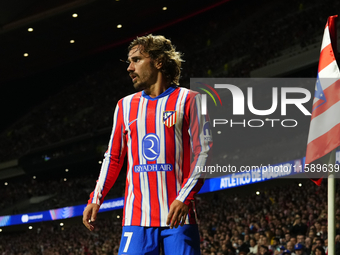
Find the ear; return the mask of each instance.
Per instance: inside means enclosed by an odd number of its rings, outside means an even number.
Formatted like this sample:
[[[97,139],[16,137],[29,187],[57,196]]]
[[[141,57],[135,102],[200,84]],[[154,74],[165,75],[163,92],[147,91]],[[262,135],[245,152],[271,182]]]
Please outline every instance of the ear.
[[[162,68],[162,62],[158,59],[156,60],[155,61],[155,66],[157,70],[158,68],[158,70]]]

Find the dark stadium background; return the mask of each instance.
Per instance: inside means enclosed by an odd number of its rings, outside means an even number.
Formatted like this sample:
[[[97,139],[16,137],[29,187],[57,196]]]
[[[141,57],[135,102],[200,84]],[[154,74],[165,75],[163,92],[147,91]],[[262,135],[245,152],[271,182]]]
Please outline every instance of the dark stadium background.
[[[65,105],[73,103],[62,97],[70,90],[74,97],[84,97],[81,84],[88,76],[92,83],[97,74],[105,74],[104,82],[112,81],[112,86],[109,92],[113,99],[109,109],[105,109],[108,113],[113,111],[116,99],[134,91],[126,71],[127,65],[118,60],[126,59],[128,43],[135,37],[150,33],[163,35],[171,39],[180,51],[185,52],[181,84],[188,87],[190,77],[250,77],[251,71],[271,65],[270,60],[280,57],[279,52],[284,52],[288,45],[300,42],[301,51],[308,50],[308,45],[315,44],[321,45],[321,36],[328,16],[338,14],[339,3],[330,0],[323,2],[301,0],[279,1],[259,0],[186,1],[172,0],[157,1],[107,0],[50,1],[34,0],[2,0],[0,6],[0,163],[18,160],[10,169],[0,168],[0,192],[3,188],[6,181],[14,189],[22,190],[22,183],[29,183],[33,176],[47,185],[54,180],[61,180],[66,177],[73,180],[85,176],[92,180],[94,186],[100,167],[98,163],[102,158],[110,133],[112,121],[108,120],[104,126],[99,129],[87,127],[89,131],[48,140],[34,141],[38,146],[26,150],[14,149],[14,144],[6,141],[7,135],[20,127],[29,126],[36,130],[36,123],[24,122],[36,111],[43,118],[47,116],[51,102],[56,98]],[[276,147],[283,152],[276,158],[276,162],[264,151],[260,158],[268,163],[276,163],[304,156],[309,123],[306,118],[299,133],[291,134],[292,143],[285,144],[284,148]],[[308,185],[309,180],[276,180],[205,195],[208,199],[217,196],[247,196],[255,191],[304,183]],[[272,134],[272,140],[265,140],[266,132],[252,136],[254,146],[250,148],[241,144],[237,149],[233,136],[227,150],[236,163],[238,157],[243,157],[242,151],[250,152],[260,150],[276,143],[275,137],[281,134]],[[16,194],[11,200],[10,205],[5,202],[6,197],[0,197],[0,215],[38,211],[43,207],[33,205],[13,211],[13,205],[23,199]],[[277,75],[276,77],[317,77],[317,55],[315,61],[301,68]],[[86,191],[70,204],[54,200],[49,203],[49,210],[59,205],[65,206],[87,203]],[[110,197],[122,197],[125,173],[122,169],[119,186],[110,193]],[[5,227],[0,235],[10,232],[26,232],[28,225]],[[265,37],[257,38],[253,27],[260,29],[271,27]],[[67,225],[78,225],[82,220],[78,217],[63,221]],[[103,214],[102,218],[111,218],[122,214],[121,210]],[[26,145],[32,138],[23,133],[20,137]],[[295,33],[295,41],[285,37],[290,29]],[[96,109],[86,118],[90,118],[102,110]],[[224,64],[233,62],[234,66],[226,69]],[[299,144],[293,143],[294,136],[298,137]],[[77,19],[72,17],[72,13],[78,13]],[[26,30],[31,27],[35,30],[32,33]],[[100,80],[93,86],[101,86]],[[252,26],[243,25],[253,21]],[[280,35],[280,31],[284,31],[286,35]],[[52,222],[56,227],[60,222]],[[33,224],[34,229],[41,224]],[[248,33],[253,35],[247,40]],[[240,54],[246,54],[245,60]],[[123,28],[116,28],[119,23]],[[27,52],[29,57],[22,56]],[[294,146],[293,152],[288,150]],[[76,40],[71,45],[70,40]],[[66,168],[71,170],[65,173]],[[317,37],[319,41],[313,41]]]

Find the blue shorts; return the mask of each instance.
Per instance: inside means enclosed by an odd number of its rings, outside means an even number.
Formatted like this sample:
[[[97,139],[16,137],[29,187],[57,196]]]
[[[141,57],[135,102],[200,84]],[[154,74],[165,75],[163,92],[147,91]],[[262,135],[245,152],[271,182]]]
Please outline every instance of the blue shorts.
[[[169,227],[152,227],[130,226],[124,226],[123,228],[120,246],[118,254],[121,255],[160,255],[160,247],[162,247],[163,253],[165,255],[200,255],[200,241],[198,227],[197,225],[184,225],[177,228],[170,229]]]

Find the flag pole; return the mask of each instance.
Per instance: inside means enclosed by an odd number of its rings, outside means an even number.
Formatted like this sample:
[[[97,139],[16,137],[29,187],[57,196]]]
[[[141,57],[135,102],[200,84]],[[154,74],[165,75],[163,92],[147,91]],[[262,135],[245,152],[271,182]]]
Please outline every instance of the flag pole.
[[[329,171],[328,176],[328,228],[328,255],[335,255],[335,190],[336,186],[335,179],[336,181],[334,172]],[[335,156],[335,151],[337,150],[333,150],[330,154],[328,165],[332,165],[334,170]]]

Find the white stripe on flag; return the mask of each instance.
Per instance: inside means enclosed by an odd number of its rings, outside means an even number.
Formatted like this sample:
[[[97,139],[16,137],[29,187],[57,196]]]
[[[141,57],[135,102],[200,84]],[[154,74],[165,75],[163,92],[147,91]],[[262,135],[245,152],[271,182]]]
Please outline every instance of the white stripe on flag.
[[[332,62],[322,70],[321,69],[318,75],[320,79],[323,78],[330,78],[339,79],[339,75],[340,75],[338,67],[336,62],[335,60]],[[328,86],[331,85],[330,83]],[[327,87],[322,87],[325,88]]]
[[[339,115],[340,109],[340,101],[333,105],[326,111],[322,114],[312,119],[311,122],[310,126],[313,127],[310,130],[307,143],[309,143],[320,136],[324,135],[326,133],[330,130],[335,126],[340,123],[340,113]]]
[[[329,27],[327,26],[326,25],[324,32],[322,43],[321,50],[320,52],[331,43],[329,31]]]

